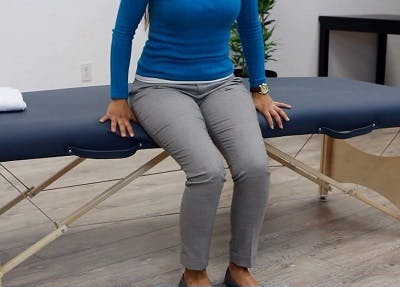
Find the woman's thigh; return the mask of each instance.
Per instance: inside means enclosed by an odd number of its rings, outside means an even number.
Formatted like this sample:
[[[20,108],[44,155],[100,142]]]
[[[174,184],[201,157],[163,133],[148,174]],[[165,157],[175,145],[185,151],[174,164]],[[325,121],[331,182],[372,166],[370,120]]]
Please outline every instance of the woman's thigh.
[[[208,95],[200,105],[201,110],[206,122],[206,126],[212,138],[229,164],[233,176],[241,172],[243,168],[268,168],[268,159],[255,108],[250,92],[244,86],[240,78],[233,78],[230,83]]]
[[[161,85],[155,85],[138,82],[134,82],[131,89],[129,100],[131,106],[140,123],[146,131],[159,146],[163,148],[175,159],[185,172],[188,177],[198,176],[208,170],[219,172],[223,169],[223,163],[219,153],[210,136],[206,127],[204,118],[198,105],[194,99],[178,90]]]

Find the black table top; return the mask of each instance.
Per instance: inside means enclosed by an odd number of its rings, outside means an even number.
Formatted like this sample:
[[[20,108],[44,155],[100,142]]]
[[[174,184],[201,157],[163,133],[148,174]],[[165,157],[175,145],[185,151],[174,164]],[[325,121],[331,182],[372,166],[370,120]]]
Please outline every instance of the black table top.
[[[364,32],[384,34],[400,34],[400,15],[388,14],[372,14],[370,15],[343,15],[321,16],[319,18],[321,28],[328,30],[340,30],[345,31]]]
[[[389,21],[400,22],[400,15],[390,14],[373,14],[369,15],[332,15],[320,16],[320,18],[330,18],[335,19],[333,18],[340,19],[344,18],[347,19],[366,20],[385,21]]]

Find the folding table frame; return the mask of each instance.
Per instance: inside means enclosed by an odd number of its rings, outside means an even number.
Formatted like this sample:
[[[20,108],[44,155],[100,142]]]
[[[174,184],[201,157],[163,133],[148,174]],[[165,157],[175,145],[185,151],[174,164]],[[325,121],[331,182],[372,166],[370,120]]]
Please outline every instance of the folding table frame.
[[[319,185],[318,197],[322,200],[326,200],[328,193],[334,187],[346,194],[352,196],[400,221],[400,213],[396,210],[390,208],[363,195],[361,190],[357,190],[345,187],[341,182],[355,183],[372,189],[390,201],[396,208],[400,210],[400,181],[398,180],[400,167],[400,156],[390,157],[379,156],[368,154],[352,146],[343,140],[323,135],[322,142],[320,172],[287,154],[265,141],[265,147],[269,157]],[[138,168],[72,213],[56,225],[54,230],[9,261],[0,265],[0,287],[2,286],[2,279],[5,274],[67,232],[72,223],[127,185],[169,156],[165,150]],[[36,187],[30,188],[4,206],[0,208],[0,215],[4,213],[26,198],[32,198],[38,194],[69,171],[83,162],[85,158],[78,157],[62,169]]]

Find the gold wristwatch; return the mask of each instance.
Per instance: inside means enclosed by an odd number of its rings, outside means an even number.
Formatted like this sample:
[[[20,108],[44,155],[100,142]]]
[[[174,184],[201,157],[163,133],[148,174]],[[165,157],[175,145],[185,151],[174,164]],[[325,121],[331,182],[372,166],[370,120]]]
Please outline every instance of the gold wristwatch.
[[[257,87],[253,87],[249,90],[254,93],[255,92],[256,92],[263,95],[268,95],[269,93],[269,88],[268,84],[264,83],[261,84]]]

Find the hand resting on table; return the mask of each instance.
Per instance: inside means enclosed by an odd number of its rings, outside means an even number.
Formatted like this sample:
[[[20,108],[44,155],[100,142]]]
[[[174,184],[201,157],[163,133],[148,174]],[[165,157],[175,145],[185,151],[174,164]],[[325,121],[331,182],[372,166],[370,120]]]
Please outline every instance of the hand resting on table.
[[[100,122],[111,121],[111,131],[116,133],[118,127],[122,137],[126,137],[128,133],[132,137],[134,137],[134,133],[133,128],[130,122],[132,120],[136,122],[139,122],[126,99],[118,99],[114,100],[111,100],[108,106],[106,113],[99,120]],[[291,120],[281,108],[286,108],[290,109],[291,105],[285,103],[273,101],[273,100],[269,95],[265,96],[261,96],[257,93],[252,93],[252,98],[256,109],[260,111],[265,117],[272,130],[274,127],[273,118],[281,129],[283,128],[281,117],[287,121]]]
[[[281,108],[285,108],[289,109],[293,106],[282,102],[277,102],[272,99],[270,95],[262,95],[256,92],[252,94],[252,98],[256,109],[262,113],[266,119],[271,129],[275,129],[274,128],[273,118],[275,120],[280,128],[283,129],[281,117],[287,121],[291,120]]]
[[[108,106],[106,113],[99,120],[100,122],[104,122],[110,119],[111,123],[111,131],[115,133],[117,132],[117,126],[118,126],[120,133],[122,137],[126,137],[128,133],[132,137],[134,137],[134,133],[133,128],[129,120],[133,120],[138,123],[136,116],[130,107],[126,99],[114,99],[116,100],[111,100]]]

